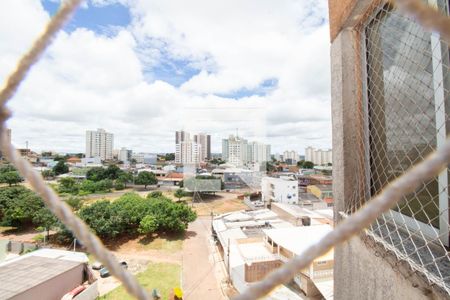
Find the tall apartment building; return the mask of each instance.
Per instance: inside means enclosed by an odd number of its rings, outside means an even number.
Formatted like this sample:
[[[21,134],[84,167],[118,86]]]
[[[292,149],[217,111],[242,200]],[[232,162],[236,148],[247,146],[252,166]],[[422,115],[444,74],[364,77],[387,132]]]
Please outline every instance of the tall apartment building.
[[[234,165],[239,166],[245,165],[248,161],[248,151],[247,147],[248,145],[248,141],[238,136],[230,135],[228,139],[222,139],[222,159]]]
[[[175,136],[175,162],[179,164],[198,164],[206,159],[211,156],[211,139],[209,135],[203,134],[198,134],[193,136],[194,140],[190,140],[190,133],[185,131],[176,131]],[[206,150],[203,149],[203,145],[205,146]]]
[[[247,162],[261,164],[271,160],[271,146],[269,145],[257,142],[249,142],[247,146]]]
[[[305,161],[313,161],[314,159],[314,148],[310,146],[305,149]]]
[[[450,92],[449,71],[449,44],[436,32],[432,32],[417,21],[416,16],[423,14],[423,10],[415,15],[408,16],[395,5],[389,1],[364,0],[329,0],[331,44],[331,73],[333,153],[333,187],[335,223],[339,223],[356,211],[391,182],[444,144],[449,133]],[[334,299],[419,299],[450,299],[449,204],[449,169],[447,168],[433,178],[422,183],[414,192],[404,196],[401,200],[355,237],[335,247],[334,272]],[[448,1],[419,1],[433,7],[448,15]]]
[[[234,165],[238,166],[242,166],[251,163],[261,164],[265,162],[270,161],[271,153],[271,146],[269,145],[257,142],[248,142],[247,140],[237,136],[230,135],[228,139],[222,139],[222,159]]]
[[[103,160],[113,159],[113,140],[114,138],[112,133],[108,133],[103,129],[99,129],[96,131],[86,131],[86,158],[99,157]]]
[[[184,131],[176,131],[175,134],[175,144],[178,144],[185,141],[190,141],[190,134],[188,132]]]
[[[201,149],[202,148],[200,144],[195,143],[191,141],[184,141],[177,144],[176,143],[175,156],[175,162],[181,164],[197,164],[201,162],[201,161],[200,157],[202,152]]]
[[[316,149],[312,147],[307,147],[305,150],[305,160],[313,162],[316,165],[322,165],[330,163],[332,163],[332,149],[323,150],[321,149]]]
[[[283,156],[283,161],[294,165],[295,164],[298,162],[299,158],[299,156],[297,152],[293,150],[292,151],[286,150],[288,151],[284,151]]]
[[[211,136],[207,134],[203,133],[200,133],[193,136],[193,142],[196,143],[201,146],[200,160],[203,161],[210,160],[211,158]]]
[[[119,150],[118,156],[118,160],[123,162],[126,163],[130,162],[131,160],[132,154],[132,150],[127,149],[123,147]]]

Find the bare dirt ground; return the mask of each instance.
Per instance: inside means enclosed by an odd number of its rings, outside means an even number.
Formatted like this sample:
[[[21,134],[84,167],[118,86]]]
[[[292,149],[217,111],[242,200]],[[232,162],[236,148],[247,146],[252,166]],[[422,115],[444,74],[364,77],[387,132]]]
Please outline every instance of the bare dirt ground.
[[[201,202],[196,202],[192,204],[194,209],[199,216],[210,216],[211,212],[215,214],[221,214],[233,211],[240,210],[244,210],[249,208],[243,201],[237,198],[238,194],[221,192],[215,195],[203,196]]]

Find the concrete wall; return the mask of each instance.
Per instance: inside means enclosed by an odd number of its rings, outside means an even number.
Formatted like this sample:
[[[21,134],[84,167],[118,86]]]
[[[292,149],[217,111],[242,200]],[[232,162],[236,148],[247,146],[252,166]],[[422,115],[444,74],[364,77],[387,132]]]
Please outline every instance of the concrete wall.
[[[76,287],[82,284],[83,276],[84,264],[80,263],[81,264],[72,269],[51,279],[50,279],[39,285],[35,286],[10,299],[13,300],[21,300],[38,299],[37,296],[39,299],[54,300],[60,300],[64,295],[72,290]]]
[[[335,248],[335,260],[334,279],[335,289],[334,293],[335,299],[407,299],[411,300],[440,299],[445,299],[444,295],[435,293],[420,280],[420,278],[411,277],[407,279],[401,271],[392,267],[391,263],[395,263],[396,257],[389,258],[379,254],[385,250],[380,249],[375,251],[367,246],[358,236],[349,242]]]

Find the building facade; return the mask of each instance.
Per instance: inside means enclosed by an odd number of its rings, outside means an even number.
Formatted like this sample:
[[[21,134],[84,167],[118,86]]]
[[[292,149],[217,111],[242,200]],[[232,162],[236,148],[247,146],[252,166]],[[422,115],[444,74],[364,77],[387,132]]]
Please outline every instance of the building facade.
[[[324,165],[332,163],[332,158],[333,160],[332,153],[332,149],[323,150],[321,149],[316,149],[312,147],[307,147],[305,150],[305,160],[313,162],[316,165]]]
[[[294,204],[299,204],[299,196],[298,181],[293,178],[281,178],[267,177],[263,177],[261,181],[261,185],[262,201],[265,203],[277,202],[281,203]]]
[[[201,146],[200,159],[200,161],[206,161],[211,159],[211,136],[207,134],[203,133],[200,133],[193,136],[193,142]]]
[[[255,164],[262,164],[271,160],[271,146],[269,145],[257,142],[250,142],[247,147],[248,154],[247,155],[247,162],[249,162]]]
[[[299,156],[297,152],[293,150],[292,151],[286,150],[288,151],[284,151],[283,156],[283,161],[289,164],[293,165],[297,164],[298,160],[299,160]]]
[[[103,160],[113,159],[113,147],[114,137],[112,133],[108,133],[103,129],[99,129],[96,131],[86,131],[86,151],[85,156],[88,158],[99,157]]]
[[[333,192],[335,212],[335,222],[339,223],[356,211],[391,182],[444,143],[449,131],[448,127],[450,102],[449,93],[449,59],[448,44],[437,34],[427,30],[413,18],[406,16],[395,6],[387,1],[347,0],[329,0],[331,44],[331,73],[333,144]],[[449,245],[449,216],[448,167],[430,181],[424,183],[413,193],[403,198],[359,235],[335,248],[334,273],[335,299],[448,299],[450,294],[450,283],[448,279],[450,260],[448,249]],[[448,1],[424,1],[439,9],[444,14],[448,14]]]
[[[127,149],[123,147],[123,148],[120,149],[118,155],[118,160],[124,162],[122,163],[127,163],[131,161],[132,155],[132,150]]]
[[[222,139],[222,159],[229,163],[230,163],[236,166],[240,166],[245,165],[248,161],[248,151],[247,147],[248,145],[248,141],[238,136],[230,135],[228,139]]]

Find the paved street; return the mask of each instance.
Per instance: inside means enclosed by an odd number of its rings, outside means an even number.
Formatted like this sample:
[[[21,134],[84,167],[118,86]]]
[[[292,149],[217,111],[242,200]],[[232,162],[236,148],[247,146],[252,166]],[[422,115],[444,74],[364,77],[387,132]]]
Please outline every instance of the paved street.
[[[219,267],[220,262],[214,263],[214,258],[212,252],[213,247],[210,242],[210,229],[211,223],[209,217],[199,217],[196,221],[190,224],[188,230],[188,238],[185,240],[183,248],[182,275],[182,284],[184,292],[184,299],[191,299],[195,300],[208,299],[225,299],[221,291],[218,279]]]

